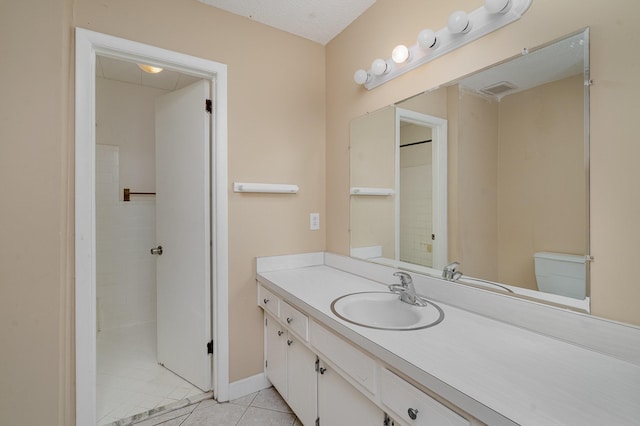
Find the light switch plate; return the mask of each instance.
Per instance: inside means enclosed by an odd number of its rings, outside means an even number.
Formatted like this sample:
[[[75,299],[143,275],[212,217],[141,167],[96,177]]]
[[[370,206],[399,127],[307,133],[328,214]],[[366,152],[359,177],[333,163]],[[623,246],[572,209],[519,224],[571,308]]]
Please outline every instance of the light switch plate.
[[[319,230],[320,228],[320,214],[318,213],[310,213],[310,218],[309,216],[310,224],[310,230]]]

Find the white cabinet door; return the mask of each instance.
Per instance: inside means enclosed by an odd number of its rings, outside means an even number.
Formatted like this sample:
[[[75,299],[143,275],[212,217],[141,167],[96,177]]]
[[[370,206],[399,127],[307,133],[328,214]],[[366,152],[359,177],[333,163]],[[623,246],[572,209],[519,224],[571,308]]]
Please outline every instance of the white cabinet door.
[[[287,333],[285,329],[275,320],[269,316],[265,316],[266,322],[266,366],[265,366],[267,377],[283,398],[287,400],[287,344],[286,346]]]
[[[316,355],[312,352],[299,340],[289,332],[287,342],[287,366],[288,388],[288,397],[287,401],[289,405],[304,425],[314,425],[317,417],[317,388]]]
[[[321,361],[318,379],[318,414],[321,426],[381,425],[384,420],[384,412],[333,370]]]

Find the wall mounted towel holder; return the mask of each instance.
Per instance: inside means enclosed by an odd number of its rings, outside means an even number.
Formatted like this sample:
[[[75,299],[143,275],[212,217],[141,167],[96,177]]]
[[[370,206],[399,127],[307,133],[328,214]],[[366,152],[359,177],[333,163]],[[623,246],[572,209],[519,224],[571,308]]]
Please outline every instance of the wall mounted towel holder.
[[[273,193],[294,194],[298,192],[299,188],[297,185],[289,184],[275,184],[253,183],[245,183],[235,182],[233,188],[234,192],[257,193]]]
[[[154,192],[133,192],[128,188],[124,188],[123,191],[123,201],[127,202],[131,201],[130,196],[133,195],[156,195],[156,193]]]

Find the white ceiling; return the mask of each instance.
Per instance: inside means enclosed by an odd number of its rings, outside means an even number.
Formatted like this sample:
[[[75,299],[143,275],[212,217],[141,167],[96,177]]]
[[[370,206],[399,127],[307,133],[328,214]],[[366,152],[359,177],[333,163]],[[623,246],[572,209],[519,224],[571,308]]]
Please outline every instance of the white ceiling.
[[[376,0],[198,0],[204,3],[215,7],[256,21],[325,45],[342,31],[373,4]]]
[[[580,33],[519,57],[462,79],[458,83],[465,89],[480,93],[482,89],[503,82],[511,83],[517,88],[495,97],[497,99],[547,83],[583,73],[585,66],[585,33]]]
[[[176,71],[165,69],[161,72],[157,74],[150,74],[141,70],[136,63],[102,56],[97,56],[96,61],[96,76],[102,78],[171,91],[179,89],[188,85],[200,79],[200,78],[180,73]]]

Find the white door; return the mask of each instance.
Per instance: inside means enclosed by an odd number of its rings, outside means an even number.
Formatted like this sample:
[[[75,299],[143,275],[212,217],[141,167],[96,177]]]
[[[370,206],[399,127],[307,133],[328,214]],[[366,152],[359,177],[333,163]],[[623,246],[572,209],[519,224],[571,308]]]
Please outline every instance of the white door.
[[[157,350],[158,362],[204,391],[211,390],[212,378],[212,355],[208,354],[207,343],[212,339],[211,324],[210,215],[210,116],[205,107],[206,99],[210,97],[209,81],[203,80],[184,88],[159,97],[156,102],[156,244],[162,247],[162,254],[157,256]]]

